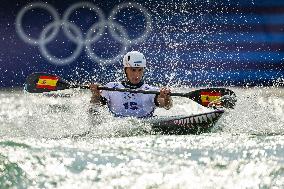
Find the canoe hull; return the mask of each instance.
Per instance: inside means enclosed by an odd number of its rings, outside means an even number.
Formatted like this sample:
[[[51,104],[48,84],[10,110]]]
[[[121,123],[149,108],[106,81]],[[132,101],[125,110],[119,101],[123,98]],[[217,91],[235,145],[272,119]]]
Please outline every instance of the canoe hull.
[[[160,118],[154,118],[147,121],[152,125],[152,129],[154,133],[166,134],[170,135],[175,134],[175,135],[194,134],[198,134],[206,132],[210,132],[215,123],[218,121],[224,112],[224,110],[216,110],[210,112],[192,115],[186,116],[176,116]]]

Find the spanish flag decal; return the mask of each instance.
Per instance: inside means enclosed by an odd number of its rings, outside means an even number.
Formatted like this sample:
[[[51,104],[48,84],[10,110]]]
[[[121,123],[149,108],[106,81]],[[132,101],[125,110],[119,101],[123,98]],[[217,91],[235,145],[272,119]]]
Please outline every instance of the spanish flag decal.
[[[209,103],[218,99],[221,97],[221,93],[219,92],[201,92],[201,102],[203,106],[208,106]],[[218,104],[218,101],[217,102]]]
[[[55,89],[58,81],[58,77],[54,76],[40,76],[38,81],[36,85],[36,88],[46,89],[50,89],[51,90]]]

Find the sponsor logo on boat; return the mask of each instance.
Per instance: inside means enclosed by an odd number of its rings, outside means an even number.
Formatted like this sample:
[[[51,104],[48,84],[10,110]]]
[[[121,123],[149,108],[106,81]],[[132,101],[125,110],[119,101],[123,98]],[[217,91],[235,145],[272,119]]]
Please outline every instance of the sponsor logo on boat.
[[[208,122],[209,123],[213,122],[213,120],[217,117],[218,117],[219,114],[215,113],[210,113],[212,114],[200,115],[189,118],[178,119],[173,121],[175,125],[177,125],[191,127],[191,124],[196,123],[204,123]]]

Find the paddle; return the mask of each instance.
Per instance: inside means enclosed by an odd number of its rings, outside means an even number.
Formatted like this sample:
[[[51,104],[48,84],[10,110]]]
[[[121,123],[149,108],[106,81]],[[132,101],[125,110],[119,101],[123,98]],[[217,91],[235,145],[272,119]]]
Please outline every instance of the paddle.
[[[207,88],[203,89],[199,89],[186,93],[171,93],[170,96],[175,96],[186,97],[206,107],[211,106],[229,108],[234,108],[236,101],[236,95],[232,90],[224,88]],[[84,85],[80,85],[71,83],[64,80],[58,76],[46,73],[33,73],[27,77],[25,87],[25,91],[32,93],[41,93],[61,90],[75,88],[89,89],[89,86]],[[100,85],[99,90],[117,91],[122,92],[140,93],[147,94],[159,94],[159,91],[138,90],[128,89],[101,87]]]

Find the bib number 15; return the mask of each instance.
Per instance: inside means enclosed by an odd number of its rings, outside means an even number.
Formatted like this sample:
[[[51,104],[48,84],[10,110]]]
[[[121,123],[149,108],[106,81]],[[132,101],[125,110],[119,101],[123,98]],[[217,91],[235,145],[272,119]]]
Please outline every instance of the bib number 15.
[[[127,102],[123,104],[125,109],[137,110],[138,108],[138,104],[135,102]]]

